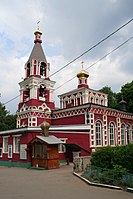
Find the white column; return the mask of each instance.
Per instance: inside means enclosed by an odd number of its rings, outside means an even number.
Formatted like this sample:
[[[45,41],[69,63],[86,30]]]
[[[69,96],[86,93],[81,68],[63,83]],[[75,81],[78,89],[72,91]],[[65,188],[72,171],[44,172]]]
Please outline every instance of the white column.
[[[37,99],[37,87],[33,86],[30,90],[30,99]]]
[[[20,90],[20,102],[23,102],[23,90]]]
[[[86,92],[85,95],[85,103],[88,103],[88,92]]]

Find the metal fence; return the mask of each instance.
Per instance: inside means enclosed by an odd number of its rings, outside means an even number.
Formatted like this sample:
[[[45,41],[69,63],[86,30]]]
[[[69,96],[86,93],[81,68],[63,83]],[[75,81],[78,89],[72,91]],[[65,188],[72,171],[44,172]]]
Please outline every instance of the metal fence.
[[[115,170],[109,169],[105,169],[89,165],[89,166],[86,167],[85,172],[81,175],[84,177],[90,180],[90,181],[100,183],[114,185],[124,187],[133,187],[133,175],[129,173],[126,173]]]

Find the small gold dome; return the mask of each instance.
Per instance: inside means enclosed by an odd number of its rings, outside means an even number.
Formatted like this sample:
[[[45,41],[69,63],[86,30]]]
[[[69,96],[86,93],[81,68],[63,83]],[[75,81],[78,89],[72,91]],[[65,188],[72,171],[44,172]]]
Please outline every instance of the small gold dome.
[[[42,130],[42,134],[45,136],[49,136],[49,129],[50,125],[44,118],[44,121],[40,126]]]
[[[38,32],[41,36],[42,34],[42,32],[38,29],[34,32],[35,36]]]
[[[84,78],[84,77],[88,78],[89,77],[89,73],[87,71],[83,70],[81,70],[77,75],[78,78]]]

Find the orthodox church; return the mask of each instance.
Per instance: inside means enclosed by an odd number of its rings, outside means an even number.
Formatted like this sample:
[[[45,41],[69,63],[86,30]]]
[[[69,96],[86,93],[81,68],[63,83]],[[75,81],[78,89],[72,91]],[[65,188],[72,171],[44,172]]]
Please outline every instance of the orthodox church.
[[[96,148],[106,146],[127,145],[125,144],[133,143],[133,114],[126,112],[125,103],[123,100],[121,103],[121,111],[109,108],[108,107],[108,98],[107,94],[91,89],[88,84],[89,73],[83,69],[77,74],[78,83],[77,88],[68,92],[59,95],[60,104],[60,108],[55,108],[55,104],[53,96],[55,82],[50,79],[50,64],[48,63],[41,45],[42,41],[42,33],[38,28],[35,33],[34,47],[24,68],[25,72],[25,78],[19,83],[20,89],[20,101],[18,105],[16,127],[16,129],[4,131],[0,131],[0,165],[27,167],[35,166],[34,165],[47,168],[57,168],[61,162],[72,161],[75,156],[90,156],[92,152],[95,152]],[[50,125],[47,135],[42,135],[41,127],[43,123],[46,128]]]

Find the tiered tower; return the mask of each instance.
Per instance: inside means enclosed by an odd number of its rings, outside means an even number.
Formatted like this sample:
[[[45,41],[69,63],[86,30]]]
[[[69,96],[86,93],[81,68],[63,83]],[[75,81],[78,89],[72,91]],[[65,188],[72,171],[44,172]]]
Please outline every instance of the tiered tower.
[[[18,106],[17,117],[17,128],[24,127],[28,127],[39,126],[45,118],[49,123],[51,119],[51,110],[54,109],[55,105],[53,99],[53,93],[54,89],[53,89],[55,82],[50,80],[49,75],[50,68],[50,64],[47,61],[45,56],[41,45],[42,41],[41,39],[42,33],[39,29],[39,26],[35,32],[34,31],[35,36],[34,45],[33,49],[26,64],[25,65],[25,77],[23,81],[19,83],[20,87],[20,102]]]

